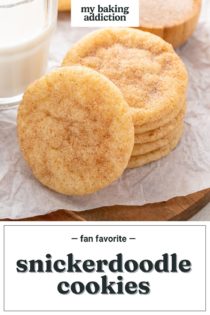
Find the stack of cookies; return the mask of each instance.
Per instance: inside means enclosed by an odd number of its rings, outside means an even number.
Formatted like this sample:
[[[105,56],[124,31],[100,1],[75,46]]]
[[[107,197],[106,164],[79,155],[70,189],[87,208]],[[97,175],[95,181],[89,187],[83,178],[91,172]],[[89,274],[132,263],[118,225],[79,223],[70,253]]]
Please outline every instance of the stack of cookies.
[[[60,68],[46,75],[29,86],[25,93],[18,112],[18,133],[20,146],[24,157],[31,168],[34,175],[42,184],[60,193],[68,195],[83,195],[93,193],[107,186],[120,177],[126,168],[137,167],[159,159],[168,154],[175,148],[181,137],[183,130],[183,123],[186,105],[187,74],[183,64],[170,45],[155,35],[130,28],[118,29],[103,29],[90,34],[77,43],[67,54]]]
[[[112,29],[104,29],[91,33],[74,45],[67,54],[63,61],[62,66],[68,66],[79,64],[94,69],[109,78],[121,91],[130,108],[133,120],[135,133],[134,146],[130,160],[128,164],[128,168],[138,167],[158,159],[170,153],[177,145],[181,137],[183,130],[183,123],[186,107],[187,73],[184,65],[171,46],[160,38],[149,33],[133,29],[114,28]]]

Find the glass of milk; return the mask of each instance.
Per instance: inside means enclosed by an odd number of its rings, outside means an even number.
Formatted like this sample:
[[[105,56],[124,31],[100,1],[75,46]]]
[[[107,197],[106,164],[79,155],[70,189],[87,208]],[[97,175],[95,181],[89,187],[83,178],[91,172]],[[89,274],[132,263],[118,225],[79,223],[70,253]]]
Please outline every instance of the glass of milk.
[[[0,110],[10,108],[16,106],[21,100],[24,91],[27,86],[36,79],[42,76],[45,72],[47,68],[48,60],[49,45],[52,32],[55,28],[57,19],[57,0],[0,0]]]

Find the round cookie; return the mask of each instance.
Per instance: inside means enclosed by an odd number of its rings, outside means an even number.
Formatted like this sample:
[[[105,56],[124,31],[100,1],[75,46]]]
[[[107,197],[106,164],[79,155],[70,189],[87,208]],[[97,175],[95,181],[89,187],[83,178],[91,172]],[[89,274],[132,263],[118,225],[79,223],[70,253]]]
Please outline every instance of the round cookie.
[[[184,109],[179,115],[167,124],[154,130],[149,131],[141,134],[135,134],[134,142],[139,144],[150,143],[148,142],[153,142],[162,138],[166,136],[171,132],[177,128],[182,124],[185,112]]]
[[[79,64],[89,67],[98,71],[106,76],[114,82],[122,92],[127,102],[132,110],[134,125],[140,125],[153,122],[173,112],[185,98],[188,80],[186,70],[184,65],[173,49],[172,46],[153,34],[130,28],[106,28],[91,33],[82,39],[71,48],[65,57],[62,64],[64,66]]]
[[[69,11],[71,8],[71,0],[58,0],[58,10],[61,11]]]
[[[140,29],[146,31],[150,32],[157,35],[161,37],[165,40],[170,43],[175,47],[178,47],[184,43],[191,36],[197,25],[200,13],[201,7],[201,0],[140,0]]]
[[[168,155],[178,144],[180,140],[183,133],[184,125],[185,124],[182,124],[182,128],[180,128],[179,133],[177,133],[176,137],[175,137],[171,140],[170,144],[163,147],[157,150],[151,152],[144,155],[135,156],[131,157],[131,158],[128,164],[127,168],[134,168],[142,166],[154,161],[155,161]]]
[[[136,125],[134,126],[135,130],[135,133],[138,134],[150,131],[156,129],[165,125],[171,121],[180,113],[184,106],[186,109],[186,99],[185,101],[181,103],[181,105],[174,110],[174,111],[158,120],[153,122],[154,123],[147,123],[143,125]]]
[[[18,112],[18,129],[19,143],[25,159],[31,168],[34,175],[42,184],[60,193],[68,195],[83,195],[95,192],[110,184],[121,176],[129,161],[134,143],[134,128],[129,108],[120,91],[113,83],[99,73],[84,67],[76,66],[61,68],[50,73],[33,83],[26,91]]]
[[[164,137],[160,139],[153,142],[151,142],[140,144],[135,144],[131,156],[134,156],[143,155],[159,149],[169,144],[173,138],[177,136],[177,135],[180,131],[180,124],[177,128]]]

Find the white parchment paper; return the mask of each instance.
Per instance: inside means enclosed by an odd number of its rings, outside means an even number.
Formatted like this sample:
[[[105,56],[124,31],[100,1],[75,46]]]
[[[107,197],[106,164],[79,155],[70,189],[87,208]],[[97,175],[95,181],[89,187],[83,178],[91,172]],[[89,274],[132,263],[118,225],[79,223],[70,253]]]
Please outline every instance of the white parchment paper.
[[[17,143],[16,126],[16,110],[0,111],[0,218],[24,218],[44,214],[59,209],[84,210],[111,205],[140,205],[167,200],[176,196],[183,196],[210,187],[210,6],[207,0],[197,30],[189,42],[177,51],[187,66],[190,78],[190,84],[188,96],[188,110],[185,122],[186,127],[184,137],[176,149],[167,157],[138,169],[129,170],[116,182],[95,194],[83,197],[67,197],[54,192],[42,186],[34,177],[22,157]],[[70,45],[92,29],[70,29],[68,14],[60,14],[58,27],[52,41],[50,57],[50,69],[58,66]]]

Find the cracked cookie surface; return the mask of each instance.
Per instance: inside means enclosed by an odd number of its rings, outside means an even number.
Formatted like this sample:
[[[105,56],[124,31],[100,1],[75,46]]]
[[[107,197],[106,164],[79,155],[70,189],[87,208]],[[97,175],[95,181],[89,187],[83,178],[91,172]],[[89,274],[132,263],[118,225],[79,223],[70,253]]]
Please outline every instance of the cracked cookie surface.
[[[67,54],[63,61],[63,66],[79,64],[89,67],[100,72],[114,82],[122,92],[132,111],[133,120],[135,125],[141,125],[162,119],[166,115],[172,113],[185,98],[187,85],[187,74],[184,65],[171,46],[160,38],[152,34],[129,28],[111,28],[96,31],[87,35],[72,47]]]
[[[18,112],[18,133],[20,146],[24,156],[36,178],[44,185],[58,192],[69,195],[83,195],[95,192],[111,183],[121,176],[127,165],[130,158],[134,143],[134,128],[128,106],[118,88],[110,81],[99,73],[84,67],[77,66],[61,68],[36,81],[26,91]]]

